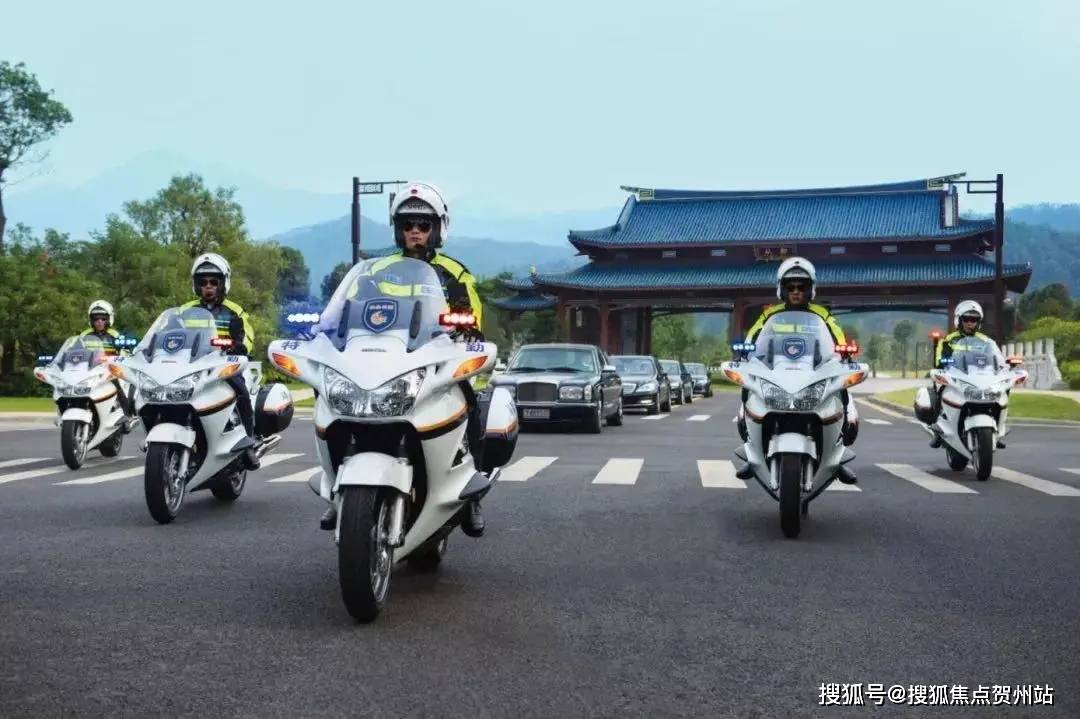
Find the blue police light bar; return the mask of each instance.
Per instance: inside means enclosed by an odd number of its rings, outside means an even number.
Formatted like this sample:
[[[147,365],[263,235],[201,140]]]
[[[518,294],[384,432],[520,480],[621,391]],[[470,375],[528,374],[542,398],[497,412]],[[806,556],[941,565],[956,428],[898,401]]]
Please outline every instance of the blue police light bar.
[[[311,324],[318,323],[320,319],[319,313],[291,313],[285,318],[288,323],[293,324]]]
[[[738,352],[751,352],[755,350],[755,346],[754,343],[748,342],[736,342],[738,343],[733,343],[732,347],[733,351]]]
[[[944,357],[940,360],[942,364],[955,364],[955,362],[954,358],[950,357]]]
[[[121,336],[116,339],[114,343],[117,346],[123,348],[131,348],[136,347],[138,343],[137,339],[131,337]]]

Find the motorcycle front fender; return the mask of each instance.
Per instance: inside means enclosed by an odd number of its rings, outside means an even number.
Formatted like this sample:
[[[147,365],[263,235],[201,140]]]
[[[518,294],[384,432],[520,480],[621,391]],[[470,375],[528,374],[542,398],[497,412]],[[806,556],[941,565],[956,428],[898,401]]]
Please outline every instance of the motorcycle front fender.
[[[816,447],[812,438],[798,433],[788,432],[773,437],[770,441],[766,458],[770,458],[779,453],[803,454],[815,459],[817,458]]]
[[[90,424],[92,420],[92,415],[90,410],[83,408],[71,407],[66,409],[61,416],[61,422],[72,421],[80,422]]]
[[[172,423],[161,423],[153,426],[147,436],[146,441],[147,444],[157,443],[178,444],[191,449],[195,445],[196,434],[194,430]]]
[[[964,418],[964,427],[965,431],[970,431],[978,428],[987,427],[992,428],[996,430],[997,424],[994,418],[987,414],[972,414]]]
[[[336,495],[343,486],[373,486],[394,488],[403,494],[409,494],[412,487],[412,468],[409,464],[389,455],[375,452],[364,452],[347,457],[338,470],[333,491]]]

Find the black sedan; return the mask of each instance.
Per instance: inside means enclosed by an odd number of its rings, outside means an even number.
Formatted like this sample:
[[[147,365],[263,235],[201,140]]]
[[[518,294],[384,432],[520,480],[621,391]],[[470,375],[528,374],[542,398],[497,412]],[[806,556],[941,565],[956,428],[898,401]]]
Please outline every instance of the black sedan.
[[[693,400],[693,383],[690,373],[682,363],[677,360],[660,359],[659,364],[667,375],[675,404],[690,404]]]
[[[672,395],[667,376],[653,356],[622,355],[611,357],[612,363],[617,370],[622,381],[622,396],[624,408],[642,407],[650,414],[655,415],[661,412],[671,412]]]
[[[699,394],[705,397],[713,397],[713,392],[711,382],[711,376],[703,363],[684,363],[691,376],[693,383],[693,390],[695,394]]]
[[[609,426],[622,425],[623,409],[621,379],[603,351],[593,345],[552,343],[524,345],[510,359],[505,372],[493,377],[492,384],[508,388],[514,394],[520,423],[571,424],[581,426],[590,432],[600,433],[605,420]]]

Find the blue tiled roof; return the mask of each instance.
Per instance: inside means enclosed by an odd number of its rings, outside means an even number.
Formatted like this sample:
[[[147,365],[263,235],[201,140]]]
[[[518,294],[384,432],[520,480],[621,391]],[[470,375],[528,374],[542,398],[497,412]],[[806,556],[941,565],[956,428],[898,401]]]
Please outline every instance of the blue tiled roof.
[[[518,291],[532,289],[534,286],[530,277],[510,277],[512,278],[499,279],[497,283],[507,289]]]
[[[531,294],[519,294],[493,300],[493,304],[503,309],[514,311],[539,310],[548,309],[555,307],[555,299],[551,297],[540,295],[529,293]]]
[[[769,242],[951,238],[992,231],[993,220],[960,220],[951,228],[942,227],[942,199],[947,191],[929,188],[928,180],[907,183],[815,190],[744,192],[720,192],[665,190],[638,190],[640,198],[629,198],[615,225],[595,230],[571,231],[568,239],[578,247],[649,247],[707,245],[740,242]]]
[[[774,286],[776,267],[774,263],[758,263],[750,265],[723,265],[662,263],[630,265],[592,262],[572,272],[560,274],[542,274],[535,277],[536,285],[544,288],[661,290],[682,289],[768,288]],[[818,282],[822,286],[944,284],[990,280],[995,275],[993,262],[974,256],[922,260],[883,260],[871,262],[817,263]],[[1009,264],[1004,267],[1005,277],[1018,278],[1011,285],[1026,285],[1032,269],[1026,264]]]

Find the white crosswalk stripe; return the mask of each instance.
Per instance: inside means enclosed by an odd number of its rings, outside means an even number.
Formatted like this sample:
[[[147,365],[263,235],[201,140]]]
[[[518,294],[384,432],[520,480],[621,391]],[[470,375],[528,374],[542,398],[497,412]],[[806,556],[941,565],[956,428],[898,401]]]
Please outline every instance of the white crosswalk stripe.
[[[728,460],[698,460],[697,465],[702,486],[708,488],[730,488],[743,489],[747,487],[746,483],[734,475],[736,471],[733,463]]]
[[[991,477],[1022,485],[1034,490],[1053,496],[1080,496],[1080,489],[1071,486],[1045,480],[1003,467],[996,467],[992,470]]]
[[[597,474],[592,484],[607,484],[630,485],[635,484],[645,460],[637,458],[611,458]]]
[[[935,476],[907,464],[895,464],[883,463],[876,466],[895,476],[913,483],[932,492],[937,493],[978,494],[975,490],[956,482]]]
[[[642,420],[660,420],[668,417],[669,415],[665,413],[654,415],[646,415]]]
[[[687,418],[686,421],[706,421],[712,416],[707,414],[700,414],[698,415],[693,415]]]
[[[58,486],[73,486],[94,485],[112,481],[130,478],[143,475],[145,469],[144,465],[135,467],[106,474],[54,483]]]
[[[866,417],[865,421],[873,425],[883,426],[884,425],[891,425],[892,423],[891,421],[874,418]]]
[[[23,480],[49,476],[68,471],[72,471],[64,464],[58,464],[32,470],[27,470],[10,474],[0,475],[0,485]],[[113,458],[91,459],[85,462],[82,469],[91,469],[116,462],[134,459],[133,455]]]
[[[1060,472],[1061,471],[1073,474],[1080,475],[1080,468],[1060,468]]]
[[[283,461],[284,461],[305,455],[303,453],[275,453],[262,458],[261,461],[261,468],[266,468]]]
[[[305,483],[313,476],[322,472],[321,466],[314,468],[309,468],[281,477],[268,480],[268,483]]]
[[[547,467],[558,459],[557,457],[547,457],[525,456],[505,468],[499,477],[499,482],[522,482],[526,481]]]
[[[48,460],[50,458],[19,458],[8,460],[0,461],[0,469],[17,466],[20,466]]]
[[[828,485],[825,491],[854,492],[862,492],[863,490],[859,486],[845,484],[835,479],[831,484]]]

